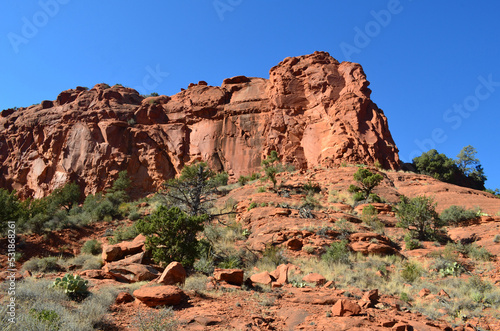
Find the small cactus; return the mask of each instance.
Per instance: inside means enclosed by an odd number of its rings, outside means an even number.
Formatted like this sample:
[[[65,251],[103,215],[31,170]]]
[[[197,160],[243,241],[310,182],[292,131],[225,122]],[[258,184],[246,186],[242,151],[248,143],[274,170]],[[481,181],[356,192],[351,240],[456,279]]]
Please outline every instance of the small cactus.
[[[67,274],[62,278],[56,278],[52,286],[63,289],[66,294],[72,298],[80,298],[85,297],[88,293],[88,281],[83,279],[79,275]]]

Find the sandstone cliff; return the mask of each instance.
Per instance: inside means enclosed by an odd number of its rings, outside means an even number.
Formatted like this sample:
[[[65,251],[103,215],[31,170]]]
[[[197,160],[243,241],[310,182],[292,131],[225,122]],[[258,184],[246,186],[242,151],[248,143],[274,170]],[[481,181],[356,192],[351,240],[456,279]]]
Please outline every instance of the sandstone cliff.
[[[335,167],[343,163],[373,163],[378,160],[387,170],[399,168],[398,151],[389,131],[386,117],[370,98],[369,83],[360,65],[348,62],[340,63],[325,52],[315,52],[314,54],[286,59],[271,69],[269,79],[240,76],[226,79],[220,87],[208,86],[202,81],[175,95],[143,98],[135,90],[120,86],[109,87],[101,83],[88,90],[80,87],[62,92],[55,101],[44,101],[39,105],[13,110],[4,110],[0,115],[0,187],[17,190],[23,196],[41,197],[68,181],[77,181],[87,194],[106,189],[121,170],[128,170],[137,195],[155,191],[163,181],[176,175],[185,164],[198,160],[206,160],[215,170],[225,170],[235,177],[247,174],[259,168],[261,160],[272,150],[277,150],[283,161],[302,169],[317,166]]]

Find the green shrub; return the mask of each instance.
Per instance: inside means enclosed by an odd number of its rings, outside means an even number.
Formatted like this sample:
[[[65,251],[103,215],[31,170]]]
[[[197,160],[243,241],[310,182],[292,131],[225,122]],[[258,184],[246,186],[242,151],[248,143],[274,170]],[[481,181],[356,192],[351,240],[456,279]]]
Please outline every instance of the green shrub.
[[[252,209],[257,207],[258,206],[256,202],[252,202],[252,204],[251,202],[247,210],[250,211]]]
[[[18,221],[18,219],[21,215],[22,211],[21,204],[18,199],[15,191],[9,192],[1,187],[0,192],[0,230],[3,235],[8,227],[8,221],[14,222]]]
[[[276,175],[279,171],[278,166],[277,164],[279,160],[277,152],[273,150],[267,158],[261,162],[261,163],[264,168],[265,173],[266,175],[265,179],[269,179],[273,184],[273,189],[277,188],[276,187],[277,182]]]
[[[359,194],[355,195],[356,202],[357,201],[369,198],[372,191],[376,186],[378,186],[383,179],[383,176],[379,174],[373,173],[364,167],[360,167],[357,171],[353,176],[360,186],[350,185],[349,190],[351,193],[362,193],[363,199],[356,200],[356,199],[362,196]]]
[[[85,254],[81,254],[77,256],[66,261],[65,265],[68,266],[76,266],[76,268],[78,268],[82,270],[92,270],[99,269],[103,266],[103,262],[100,255],[96,255]]]
[[[445,224],[450,224],[457,225],[463,222],[471,220],[477,218],[476,212],[472,210],[467,210],[462,207],[453,205],[445,210],[441,213],[440,218]]]
[[[421,247],[420,243],[418,240],[414,239],[410,233],[407,233],[404,238],[405,246],[406,250],[412,250],[417,249]]]
[[[496,234],[498,235],[495,235],[494,240],[493,238],[494,243],[500,243],[500,234]]]
[[[354,201],[361,201],[365,199],[365,194],[362,192],[355,192],[353,196]],[[352,188],[350,186],[349,191],[352,192]]]
[[[287,258],[282,254],[284,253],[283,249],[273,245],[267,245],[266,248],[263,253],[262,261],[263,263],[267,263],[272,265],[275,267],[279,266],[279,265],[288,263],[288,262]]]
[[[487,250],[484,247],[480,247],[475,244],[471,244],[468,250],[468,256],[474,260],[483,261],[489,261],[493,259],[494,255],[492,254]]]
[[[340,234],[339,238],[342,239],[347,239],[350,235],[350,234],[354,232],[354,228],[352,224],[348,221],[344,219],[341,219],[335,223],[334,227]]]
[[[94,255],[100,254],[102,251],[101,243],[95,239],[90,240],[86,241],[82,247],[81,251],[84,253]]]
[[[218,267],[224,269],[232,269],[241,268],[243,265],[242,261],[240,257],[236,255],[232,255],[223,259],[222,261],[218,263]]]
[[[58,258],[54,257],[47,257],[41,258],[35,257],[25,262],[22,269],[32,272],[48,273],[61,271],[61,266],[59,265]]]
[[[350,251],[348,247],[348,243],[346,239],[338,242],[334,242],[327,248],[325,253],[321,257],[326,263],[330,264],[337,263],[341,263],[345,264],[349,262]]]
[[[59,330],[60,326],[60,321],[61,319],[59,315],[53,310],[37,310],[33,308],[28,312],[39,322],[42,323],[45,329],[52,330]]]
[[[441,222],[436,211],[435,212],[436,205],[431,197],[420,196],[410,199],[404,196],[401,196],[401,200],[397,208],[397,216],[399,221],[397,226],[408,229],[412,235],[414,237],[420,240],[428,239],[431,235],[435,234],[436,230],[441,226]]]
[[[192,266],[195,260],[199,255],[199,248],[197,236],[198,232],[203,231],[204,225],[203,223],[208,219],[208,215],[189,216],[177,207],[169,208],[160,205],[153,214],[146,218],[136,223],[137,229],[146,236],[146,248],[152,251],[153,259],[158,263],[162,262],[168,264],[173,261],[177,261],[188,267]]]
[[[258,193],[262,193],[266,192],[266,188],[263,186],[259,186],[261,187],[258,187],[257,191]]]
[[[411,262],[404,264],[400,273],[401,277],[406,281],[410,283],[412,283],[418,279],[421,276],[422,272],[421,268],[415,263]]]
[[[238,183],[242,186],[246,185],[248,182],[248,177],[241,175],[238,179]]]
[[[401,292],[400,296],[400,300],[406,303],[407,303],[411,300],[410,299],[409,295],[405,292]]]
[[[221,172],[216,174],[211,178],[211,182],[212,180],[214,186],[219,187],[217,186],[222,186],[227,185],[229,177],[229,176],[227,172]]]
[[[253,181],[260,178],[261,177],[260,173],[258,173],[254,172],[254,174],[253,172],[249,178],[250,181]]]
[[[142,216],[143,215],[139,212],[135,210],[134,210],[129,213],[128,218],[129,219],[132,221],[134,221],[139,220]]]
[[[113,231],[113,237],[112,237],[108,239],[110,244],[116,244],[120,242],[125,241],[131,240],[137,237],[140,233],[135,225],[130,225],[132,226],[123,226],[119,227]]]
[[[309,182],[303,185],[303,189],[306,193],[307,194],[311,194],[320,193],[321,191],[321,186],[317,183],[311,183],[309,180]]]

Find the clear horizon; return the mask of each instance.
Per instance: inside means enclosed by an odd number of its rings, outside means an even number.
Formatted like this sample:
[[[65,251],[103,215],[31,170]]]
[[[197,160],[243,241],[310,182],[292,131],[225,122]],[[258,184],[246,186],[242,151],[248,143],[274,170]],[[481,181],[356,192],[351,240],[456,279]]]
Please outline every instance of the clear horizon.
[[[499,147],[491,137],[500,122],[498,107],[500,103],[500,36],[496,17],[500,4],[492,1],[477,3],[458,1],[453,5],[410,0],[358,1],[354,3],[307,3],[297,0],[278,2],[231,0],[217,0],[200,3],[186,2],[164,3],[153,1],[115,3],[88,1],[83,3],[69,0],[41,0],[22,4],[12,3],[1,4],[5,16],[0,23],[0,68],[1,76],[0,109],[29,106],[44,100],[54,100],[61,91],[81,86],[91,87],[98,83],[119,84],[137,89],[141,93],[175,94],[192,82],[207,81],[209,85],[220,85],[224,78],[240,75],[268,78],[269,69],[287,57],[326,51],[339,61],[360,62],[371,84],[372,99],[384,112],[388,119],[390,130],[402,160],[408,163],[414,157],[433,148],[453,159],[465,145],[475,146],[487,177],[486,187],[492,189],[500,188],[500,174],[497,169]]]

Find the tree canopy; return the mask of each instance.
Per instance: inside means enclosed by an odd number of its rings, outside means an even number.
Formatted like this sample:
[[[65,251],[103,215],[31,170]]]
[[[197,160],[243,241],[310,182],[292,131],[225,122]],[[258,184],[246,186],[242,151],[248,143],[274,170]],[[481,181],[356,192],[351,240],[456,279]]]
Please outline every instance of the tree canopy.
[[[484,184],[486,180],[483,169],[479,161],[475,156],[477,152],[475,148],[469,145],[463,148],[459,154],[457,155],[458,159],[454,160],[441,153],[434,149],[422,154],[422,155],[413,159],[413,163],[418,172],[424,174],[429,175],[439,180],[457,185],[481,190],[485,189]]]

